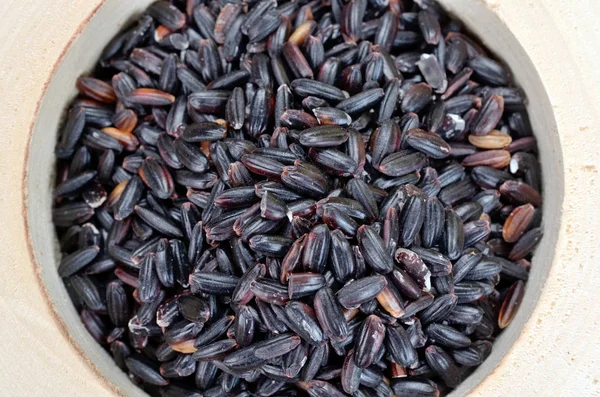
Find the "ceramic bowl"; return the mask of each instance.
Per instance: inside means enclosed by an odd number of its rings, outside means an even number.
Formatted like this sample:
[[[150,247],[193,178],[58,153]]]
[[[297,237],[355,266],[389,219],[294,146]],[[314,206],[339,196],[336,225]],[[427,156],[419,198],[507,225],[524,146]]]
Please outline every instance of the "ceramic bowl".
[[[56,271],[59,261],[56,236],[51,219],[53,172],[55,165],[54,148],[58,132],[67,107],[76,94],[75,78],[91,71],[103,48],[115,34],[134,20],[153,0],[105,0],[66,49],[47,85],[36,117],[29,146],[26,170],[26,220],[34,258],[39,266],[40,281],[46,291],[54,310],[74,342],[101,376],[110,382],[122,393],[129,396],[144,395],[113,362],[109,354],[91,337],[83,326]],[[544,213],[543,224],[544,236],[535,253],[523,303],[515,319],[496,341],[491,356],[450,395],[463,396],[474,390],[500,365],[504,365],[503,358],[518,338],[537,303],[550,270],[555,262],[555,248],[561,228],[564,179],[561,148],[553,110],[544,86],[529,56],[509,29],[488,6],[478,0],[441,0],[441,4],[452,14],[457,16],[497,57],[507,62],[516,82],[530,99],[527,107],[538,143],[543,177]]]

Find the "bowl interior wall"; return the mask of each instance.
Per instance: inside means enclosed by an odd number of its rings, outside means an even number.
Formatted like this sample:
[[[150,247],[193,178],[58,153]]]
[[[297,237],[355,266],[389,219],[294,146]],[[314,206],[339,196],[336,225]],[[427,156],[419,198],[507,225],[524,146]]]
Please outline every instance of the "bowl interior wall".
[[[154,0],[106,0],[73,41],[51,78],[40,104],[38,116],[32,131],[27,168],[26,200],[28,229],[39,273],[52,305],[74,341],[101,375],[110,381],[124,394],[131,396],[144,395],[113,362],[109,354],[93,340],[81,323],[64,286],[56,271],[60,259],[51,214],[55,162],[54,148],[58,133],[68,105],[76,94],[75,81],[78,76],[92,70],[105,44],[146,8]],[[525,51],[504,23],[480,0],[440,0],[440,4],[454,15],[458,15],[471,32],[478,36],[491,51],[508,64],[517,84],[522,87],[529,99],[528,108],[533,128],[537,137],[543,173],[544,193],[544,236],[535,254],[523,304],[513,322],[496,341],[491,355],[451,396],[465,396],[489,375],[515,343],[535,306],[554,260],[554,250],[560,228],[564,181],[561,147],[552,108],[540,78]]]

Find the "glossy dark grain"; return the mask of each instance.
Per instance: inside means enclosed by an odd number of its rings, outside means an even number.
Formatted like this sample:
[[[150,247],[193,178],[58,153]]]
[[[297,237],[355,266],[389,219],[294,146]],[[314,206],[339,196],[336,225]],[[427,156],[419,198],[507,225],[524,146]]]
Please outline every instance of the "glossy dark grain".
[[[109,45],[93,75],[76,79],[78,94],[68,113],[55,150],[57,161],[53,216],[63,255],[58,270],[89,333],[111,353],[117,365],[150,395],[175,396],[437,396],[447,394],[489,355],[495,337],[512,322],[524,297],[532,253],[543,234],[541,177],[536,145],[525,109],[526,97],[512,84],[507,67],[490,56],[432,1],[362,0],[319,2],[260,1],[244,4],[236,2],[161,0],[152,4],[139,20]]]

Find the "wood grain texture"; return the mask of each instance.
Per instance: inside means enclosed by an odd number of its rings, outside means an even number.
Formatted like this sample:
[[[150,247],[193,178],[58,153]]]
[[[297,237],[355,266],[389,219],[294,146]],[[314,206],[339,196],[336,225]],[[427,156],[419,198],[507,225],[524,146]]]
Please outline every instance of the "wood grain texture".
[[[597,303],[600,298],[600,213],[599,177],[600,161],[600,106],[598,91],[600,84],[600,33],[596,22],[600,17],[600,4],[595,0],[485,0],[508,26],[524,47],[540,74],[554,109],[564,156],[564,170],[566,175],[564,219],[557,248],[558,255],[540,299],[519,340],[492,375],[471,394],[477,396],[552,396],[600,395],[600,334],[597,330],[600,320],[600,308]],[[0,218],[4,226],[0,234],[0,261],[3,271],[0,280],[0,336],[3,348],[0,357],[2,396],[111,396],[116,392],[102,380],[73,346],[54,316],[38,283],[35,266],[31,263],[23,219],[24,206],[22,197],[24,161],[28,135],[44,86],[63,50],[102,0],[3,0],[0,4],[0,35],[3,39],[0,45],[0,129],[3,139],[0,149],[0,181],[4,182],[0,201]]]

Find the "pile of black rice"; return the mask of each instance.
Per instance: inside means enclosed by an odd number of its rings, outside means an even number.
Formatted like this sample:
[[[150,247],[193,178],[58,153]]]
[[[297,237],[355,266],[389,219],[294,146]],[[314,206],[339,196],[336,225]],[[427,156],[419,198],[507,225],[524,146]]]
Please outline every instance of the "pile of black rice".
[[[522,93],[512,85],[508,71],[430,0],[324,0],[304,1],[174,0],[153,3],[135,25],[108,44],[92,77],[78,78],[79,97],[73,101],[56,149],[58,161],[53,215],[63,255],[58,269],[86,328],[136,384],[154,396],[436,396],[449,392],[490,354],[495,336],[512,321],[523,297],[532,251],[541,237],[540,168]]]

